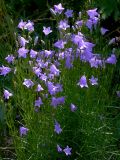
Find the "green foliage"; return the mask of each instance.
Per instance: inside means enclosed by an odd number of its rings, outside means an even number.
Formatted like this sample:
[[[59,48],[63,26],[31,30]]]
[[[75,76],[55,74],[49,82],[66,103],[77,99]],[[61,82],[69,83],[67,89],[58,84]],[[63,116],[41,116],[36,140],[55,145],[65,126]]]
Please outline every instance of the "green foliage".
[[[102,1],[97,0],[93,2],[96,4],[94,5],[98,6],[98,7],[101,11],[103,19],[105,19],[109,17],[113,17],[113,19],[117,21],[118,19],[119,21],[120,15],[120,0],[100,0]]]

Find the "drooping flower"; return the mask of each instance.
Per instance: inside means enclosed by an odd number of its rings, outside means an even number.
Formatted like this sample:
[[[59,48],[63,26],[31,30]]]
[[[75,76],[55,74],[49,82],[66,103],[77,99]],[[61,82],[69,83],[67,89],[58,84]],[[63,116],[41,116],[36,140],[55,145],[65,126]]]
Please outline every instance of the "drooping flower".
[[[36,58],[37,54],[37,51],[34,51],[32,48],[30,51],[30,58]]]
[[[60,145],[57,144],[57,150],[58,152],[62,152],[62,147],[61,149]]]
[[[54,46],[60,49],[64,49],[64,45],[67,43],[62,40],[60,40],[58,41],[55,43],[54,42]]]
[[[18,25],[18,29],[19,28],[23,30],[25,25],[26,25],[27,22],[25,22],[22,20],[21,20]]]
[[[30,42],[23,37],[19,36],[18,39],[21,47],[25,47],[26,43],[28,43]]]
[[[18,53],[19,54],[18,57],[21,58],[19,57],[25,58],[28,56],[26,55],[29,51],[29,50],[24,48],[24,47],[21,48],[19,48]]]
[[[102,27],[101,27],[100,31],[102,35],[103,35],[110,30],[107,29]]]
[[[94,76],[93,76],[89,79],[91,84],[94,85],[98,85],[98,81],[97,83],[98,79],[99,78],[94,78]]]
[[[11,68],[7,67],[6,67],[2,65],[2,67],[0,67],[0,75],[6,76],[11,70]]]
[[[65,14],[67,18],[72,17],[73,17],[73,10],[66,9],[68,10],[65,12]]]
[[[9,99],[9,97],[13,96],[13,94],[9,92],[9,91],[4,89],[4,97],[5,99]]]
[[[47,35],[51,33],[52,31],[50,27],[43,27],[43,31],[45,35]]]
[[[66,156],[72,155],[71,154],[71,150],[73,149],[68,146],[66,146],[66,147],[63,151],[65,152]]]
[[[60,73],[59,68],[58,70],[54,64],[53,63],[50,67],[50,73],[56,75],[54,76],[59,76]]]
[[[87,82],[86,76],[84,75],[80,78],[79,83],[76,84],[79,85],[82,89],[84,87],[88,87]]]
[[[68,26],[68,21],[66,20],[61,20],[59,23],[58,28],[61,29],[65,30],[71,26],[69,24]]]
[[[34,23],[29,20],[28,21],[24,27],[24,29],[26,29],[31,32],[34,31]]]
[[[73,104],[71,102],[70,108],[72,112],[75,112],[77,109],[77,107]]]
[[[55,98],[57,97],[52,97],[52,100],[51,105],[54,107],[56,107],[61,104],[64,104],[65,100],[65,97],[61,97]]]
[[[37,87],[36,91],[39,92],[44,90],[40,84],[38,84]]]
[[[43,104],[41,97],[39,97],[38,100],[35,101],[35,106],[37,107],[41,107],[39,106]]]
[[[24,79],[23,85],[24,85],[28,88],[33,87],[34,83],[29,79]]]
[[[108,59],[104,62],[111,64],[116,64],[117,61],[116,56],[115,54],[111,54],[111,56],[107,58]]]
[[[54,5],[55,13],[61,14],[64,9],[65,8],[63,8],[61,3],[57,4],[59,5]]]
[[[13,63],[15,58],[13,55],[9,55],[4,59],[9,63]]]
[[[25,135],[27,135],[27,133],[29,129],[24,127],[20,127],[19,132],[20,130],[20,135],[21,137]]]
[[[88,16],[92,19],[97,16],[99,16],[98,11],[97,13],[97,8],[93,9],[87,11]]]
[[[56,121],[55,122],[54,128],[55,126],[54,131],[58,134],[59,134],[63,131],[62,130],[59,123]]]

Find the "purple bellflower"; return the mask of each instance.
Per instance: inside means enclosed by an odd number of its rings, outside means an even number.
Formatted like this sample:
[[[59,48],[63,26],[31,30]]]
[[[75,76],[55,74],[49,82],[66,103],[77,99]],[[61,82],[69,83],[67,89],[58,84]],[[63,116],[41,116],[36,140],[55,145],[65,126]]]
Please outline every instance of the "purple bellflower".
[[[21,58],[19,57],[25,58],[28,56],[26,55],[29,51],[29,50],[24,48],[24,47],[21,48],[19,48],[18,53],[19,54],[18,57]]]
[[[66,146],[66,147],[63,151],[65,152],[66,156],[72,155],[71,154],[71,150],[73,149],[68,146]]]
[[[58,134],[59,134],[63,131],[62,130],[59,123],[56,121],[55,122],[54,128],[55,126],[54,131]]]
[[[64,49],[64,45],[67,43],[62,40],[60,40],[58,41],[55,43],[54,42],[54,46],[60,49]]]
[[[43,31],[46,36],[52,32],[53,31],[49,28],[51,27],[43,27]]]
[[[77,107],[73,104],[71,102],[70,108],[72,112],[75,112],[77,109]]]
[[[29,129],[24,127],[20,127],[19,132],[20,130],[20,135],[21,137],[25,135],[27,135],[27,133]]]
[[[61,29],[65,30],[71,26],[68,25],[68,21],[66,20],[61,20],[59,23],[58,28]]]
[[[24,79],[23,85],[24,85],[28,88],[33,87],[34,83],[29,79]]]
[[[61,149],[60,145],[57,144],[57,150],[58,152],[62,152],[62,147]]]
[[[4,59],[9,63],[13,63],[15,58],[13,55],[9,55]]]
[[[19,28],[23,30],[25,25],[26,25],[27,22],[23,22],[23,20],[21,20],[18,25],[18,29]]]
[[[86,76],[84,75],[80,78],[79,83],[76,84],[79,85],[81,88],[86,87],[88,88]]]
[[[115,54],[112,54],[110,57],[109,56],[105,62],[111,64],[116,64],[117,60]]]
[[[2,65],[2,67],[0,67],[0,75],[6,76],[11,70],[11,68],[7,67],[6,67]]]
[[[93,76],[89,79],[91,84],[94,85],[98,85],[98,81],[97,83],[98,79],[99,78],[94,78],[94,76]]]
[[[43,103],[41,98],[39,96],[38,100],[35,101],[35,106],[40,107],[40,105],[44,104]]]
[[[4,89],[4,97],[5,99],[9,99],[9,97],[13,96],[13,94],[9,92],[9,91]]]
[[[59,5],[54,5],[55,13],[61,14],[64,9],[65,8],[63,8],[61,3],[57,4]]]
[[[65,14],[67,18],[72,17],[73,17],[73,10],[66,9],[68,10],[65,12]]]

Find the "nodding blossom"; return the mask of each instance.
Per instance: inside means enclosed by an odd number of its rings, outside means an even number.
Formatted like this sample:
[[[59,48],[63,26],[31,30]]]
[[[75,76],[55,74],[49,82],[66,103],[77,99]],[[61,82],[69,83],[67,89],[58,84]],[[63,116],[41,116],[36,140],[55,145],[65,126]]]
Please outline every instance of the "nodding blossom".
[[[25,25],[26,25],[27,22],[25,22],[22,20],[21,20],[18,25],[18,29],[19,28],[23,30]]]
[[[102,27],[101,27],[100,31],[102,35],[103,35],[110,30],[107,29]]]
[[[61,149],[60,145],[57,144],[57,150],[58,152],[62,152],[62,147]]]
[[[66,20],[61,20],[58,25],[58,28],[61,29],[65,30],[71,26],[69,24],[68,26],[68,21]]]
[[[24,48],[26,47],[21,47],[23,48],[19,48],[18,53],[18,54],[19,59],[20,57],[25,58],[27,57],[27,53],[30,51],[27,49]]]
[[[73,104],[71,102],[70,108],[72,112],[75,112],[77,109],[77,107]]]
[[[73,10],[66,9],[68,10],[65,12],[66,17],[68,18],[73,17]]]
[[[8,55],[5,59],[8,63],[13,63],[15,59],[16,58],[12,55]]]
[[[33,87],[34,83],[29,79],[24,79],[23,85],[24,85],[28,88]]]
[[[55,126],[54,131],[58,134],[59,134],[63,131],[62,130],[59,123],[56,121],[55,122],[54,128]]]
[[[2,65],[2,67],[0,67],[0,75],[6,76],[10,71],[11,73],[11,68],[7,67],[6,67]]]
[[[29,20],[27,20],[29,21],[25,24],[24,29],[26,29],[30,32],[33,32],[34,30],[34,23]]]
[[[40,107],[43,103],[41,97],[39,97],[35,102],[35,106],[38,107]]]
[[[66,156],[72,155],[71,154],[71,150],[73,149],[68,146],[66,146],[66,147],[63,151],[65,152]]]
[[[111,54],[111,56],[107,58],[108,59],[104,62],[111,64],[116,64],[117,61],[116,56],[115,54]]]
[[[27,135],[27,133],[29,129],[24,127],[20,127],[19,131],[20,133],[21,138],[22,136]]]
[[[59,5],[54,5],[54,6],[55,11],[54,9],[55,13],[61,14],[64,9],[65,8],[63,8],[61,3],[57,4]]]
[[[51,28],[49,27],[43,27],[43,32],[46,36],[52,32]]]
[[[79,85],[81,88],[86,87],[88,88],[87,80],[85,75],[83,75],[80,79],[78,83],[76,84]]]
[[[98,79],[99,78],[94,78],[94,76],[92,76],[89,80],[92,86],[93,85],[98,85],[98,81],[97,83]]]
[[[4,89],[4,98],[8,100],[12,95],[13,97],[13,94],[9,92],[9,91]]]

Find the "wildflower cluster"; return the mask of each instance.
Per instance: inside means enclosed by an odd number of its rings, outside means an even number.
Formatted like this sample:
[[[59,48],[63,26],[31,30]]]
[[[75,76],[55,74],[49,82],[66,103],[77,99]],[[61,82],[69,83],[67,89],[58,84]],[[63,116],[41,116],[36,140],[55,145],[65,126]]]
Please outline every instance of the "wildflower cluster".
[[[50,105],[55,109],[60,106],[65,104],[66,96],[59,96],[59,92],[64,93],[63,86],[60,82],[59,78],[63,72],[60,69],[62,61],[65,65],[64,68],[70,69],[74,67],[73,62],[78,58],[83,64],[85,63],[89,64],[91,68],[102,68],[106,67],[106,64],[116,64],[117,60],[115,53],[111,53],[110,57],[103,57],[99,54],[94,53],[95,44],[87,40],[86,36],[82,32],[82,28],[86,27],[91,32],[96,28],[100,20],[100,16],[96,9],[92,9],[87,11],[88,19],[83,21],[80,16],[71,27],[69,23],[69,18],[73,18],[74,14],[73,10],[63,8],[61,3],[57,5],[50,9],[53,15],[62,18],[57,24],[58,29],[60,34],[60,38],[53,43],[54,49],[52,50],[43,49],[45,50],[39,50],[35,48],[38,42],[39,37],[38,36],[34,38],[34,45],[28,45],[31,43],[32,35],[34,32],[34,23],[30,21],[27,22],[22,20],[19,22],[18,27],[21,33],[18,37],[18,41],[19,47],[15,56],[9,55],[4,59],[10,64],[14,64],[15,61],[23,60],[27,59],[32,73],[34,74],[35,79],[31,79],[28,77],[24,77],[22,80],[22,84],[25,88],[29,90],[35,87],[34,94],[36,94],[36,98],[33,103],[34,105],[35,111],[39,112],[39,109],[44,106],[45,98],[46,100],[49,95],[50,99]],[[84,72],[83,75],[79,75],[80,79],[77,84],[81,88],[79,89],[85,88],[89,88],[89,85],[95,86],[98,85],[99,78],[92,75],[89,78]],[[70,156],[72,153],[72,148],[68,146],[61,147],[58,141],[57,147],[57,151],[60,153],[64,152],[66,156]],[[15,69],[5,66],[0,66],[0,75],[5,77]],[[59,136],[64,130],[58,121],[54,118],[54,132]],[[27,134],[30,130],[26,127],[20,126],[19,132],[21,137]],[[44,26],[43,29],[44,36],[46,37],[53,32],[51,27]],[[12,94],[6,89],[4,87],[4,99],[8,99],[14,97],[14,90]],[[72,101],[69,105],[71,112],[77,112],[77,107]],[[101,28],[100,32],[103,35],[109,30]],[[29,37],[23,34],[23,31],[26,31]],[[119,91],[117,91],[117,95],[120,95]],[[15,73],[15,75],[17,71],[17,67]]]

